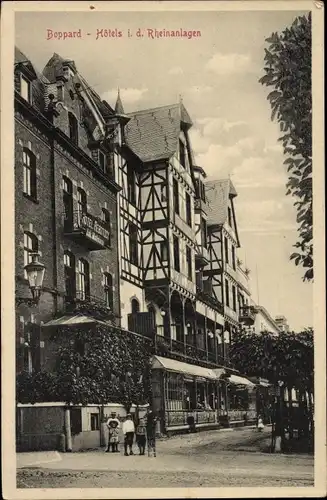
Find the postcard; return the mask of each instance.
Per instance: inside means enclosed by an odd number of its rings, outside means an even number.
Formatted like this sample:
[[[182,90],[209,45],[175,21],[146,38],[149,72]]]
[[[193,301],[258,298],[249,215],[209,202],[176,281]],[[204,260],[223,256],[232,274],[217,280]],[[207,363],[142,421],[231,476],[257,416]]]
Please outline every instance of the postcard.
[[[323,3],[318,1],[228,1],[4,2],[2,20],[1,84],[2,154],[1,160],[2,240],[2,425],[4,498],[223,498],[324,496],[326,492],[326,371],[323,108]]]

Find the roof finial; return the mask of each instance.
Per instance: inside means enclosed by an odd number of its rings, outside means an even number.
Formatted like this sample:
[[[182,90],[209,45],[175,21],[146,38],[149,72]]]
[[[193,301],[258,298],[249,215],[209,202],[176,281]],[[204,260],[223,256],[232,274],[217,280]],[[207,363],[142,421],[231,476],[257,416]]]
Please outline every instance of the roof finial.
[[[182,94],[179,94],[179,100],[180,104],[183,104],[183,99]]]
[[[121,99],[120,94],[120,89],[118,86],[118,91],[117,98],[115,106],[115,110],[116,114],[124,115],[124,110]]]

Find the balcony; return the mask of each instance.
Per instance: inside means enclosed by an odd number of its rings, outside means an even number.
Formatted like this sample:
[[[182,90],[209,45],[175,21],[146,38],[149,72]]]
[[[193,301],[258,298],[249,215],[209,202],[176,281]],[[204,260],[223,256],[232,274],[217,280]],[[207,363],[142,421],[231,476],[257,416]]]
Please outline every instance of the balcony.
[[[209,263],[209,254],[207,248],[206,249],[203,245],[199,246],[199,251],[195,253],[195,259],[196,269],[197,269],[201,268]]]
[[[115,316],[106,301],[98,297],[87,294],[81,291],[77,291],[74,296],[65,296],[64,300],[66,313],[84,313],[93,317],[96,319],[105,320],[114,320]]]
[[[239,319],[240,322],[243,323],[248,326],[252,326],[254,324],[257,311],[256,310],[253,306],[244,306],[240,308]]]
[[[184,343],[157,333],[155,337],[155,354],[162,356],[175,358],[185,362],[189,362],[202,365],[203,363],[214,366],[226,364],[226,360],[221,356],[212,351],[203,349],[191,343],[188,340]],[[157,332],[161,330],[161,327],[157,327]]]
[[[212,280],[210,279],[203,280],[199,272],[196,275],[196,298],[202,302],[203,302],[211,307],[221,314],[225,313],[224,312],[223,304],[221,303],[214,297],[213,292]]]
[[[77,211],[72,213],[72,217],[67,217],[67,214],[63,214],[64,235],[74,240],[78,243],[84,246],[89,250],[102,250],[109,246],[110,242],[110,232],[106,223],[100,219],[90,214]]]

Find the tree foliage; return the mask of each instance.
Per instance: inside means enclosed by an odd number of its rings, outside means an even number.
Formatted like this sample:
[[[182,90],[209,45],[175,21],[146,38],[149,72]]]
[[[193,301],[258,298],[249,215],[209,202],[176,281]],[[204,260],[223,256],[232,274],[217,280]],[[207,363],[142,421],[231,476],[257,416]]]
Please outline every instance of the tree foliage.
[[[265,48],[264,67],[265,75],[258,81],[263,85],[273,88],[267,97],[272,110],[272,120],[276,119],[280,126],[281,135],[279,140],[283,145],[284,153],[286,157],[284,164],[289,174],[286,194],[292,196],[297,200],[293,203],[297,210],[298,240],[295,244],[296,251],[291,254],[290,259],[294,261],[296,265],[302,265],[305,269],[303,280],[311,280],[313,276],[312,213],[312,103],[311,62],[311,14],[296,18],[292,25],[280,33],[274,33],[266,40],[269,44],[269,49]]]
[[[17,398],[19,402],[60,401],[75,404],[104,404],[108,402],[116,402],[124,405],[128,411],[132,404],[144,404],[149,402],[151,398],[151,366],[152,340],[106,325],[98,324],[93,328],[66,328],[56,332],[52,338],[56,346],[56,359],[55,368],[53,373],[39,372],[32,375],[24,373],[17,375]]]
[[[259,334],[253,333],[249,333],[243,330],[236,333],[233,338],[233,342],[230,348],[230,358],[235,368],[249,376],[259,376],[267,379],[272,383],[276,385],[279,381],[283,381],[286,386],[306,390],[313,393],[314,373],[314,354],[313,333],[313,329],[308,329],[299,333],[286,333],[282,332],[278,335],[274,335],[268,332],[263,332]]]

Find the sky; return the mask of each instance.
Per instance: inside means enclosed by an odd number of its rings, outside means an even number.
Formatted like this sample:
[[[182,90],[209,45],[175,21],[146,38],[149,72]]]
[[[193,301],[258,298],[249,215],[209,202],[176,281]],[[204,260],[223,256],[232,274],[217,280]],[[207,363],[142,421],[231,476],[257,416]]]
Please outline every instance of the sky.
[[[240,242],[239,257],[251,272],[251,290],[254,301],[265,307],[271,316],[284,315],[295,332],[313,324],[313,285],[302,281],[303,270],[289,260],[297,236],[296,215],[292,198],[286,196],[287,173],[283,165],[284,157],[278,141],[280,133],[277,123],[271,121],[271,110],[266,97],[269,91],[257,82],[263,74],[265,40],[273,31],[281,31],[303,12],[281,11],[203,12],[92,12],[15,13],[16,45],[30,58],[37,69],[41,71],[54,52],[74,61],[79,71],[100,96],[114,106],[118,87],[126,112],[178,102],[181,97],[193,121],[190,137],[197,164],[205,169],[209,179],[231,177],[238,194],[235,205]],[[191,38],[163,38],[153,39],[147,36],[147,28],[161,30],[198,30],[202,36]],[[48,29],[54,32],[75,31],[81,29],[81,38],[47,39]],[[122,37],[101,37],[101,30],[122,30]],[[135,36],[138,28],[145,34],[141,39]]]

